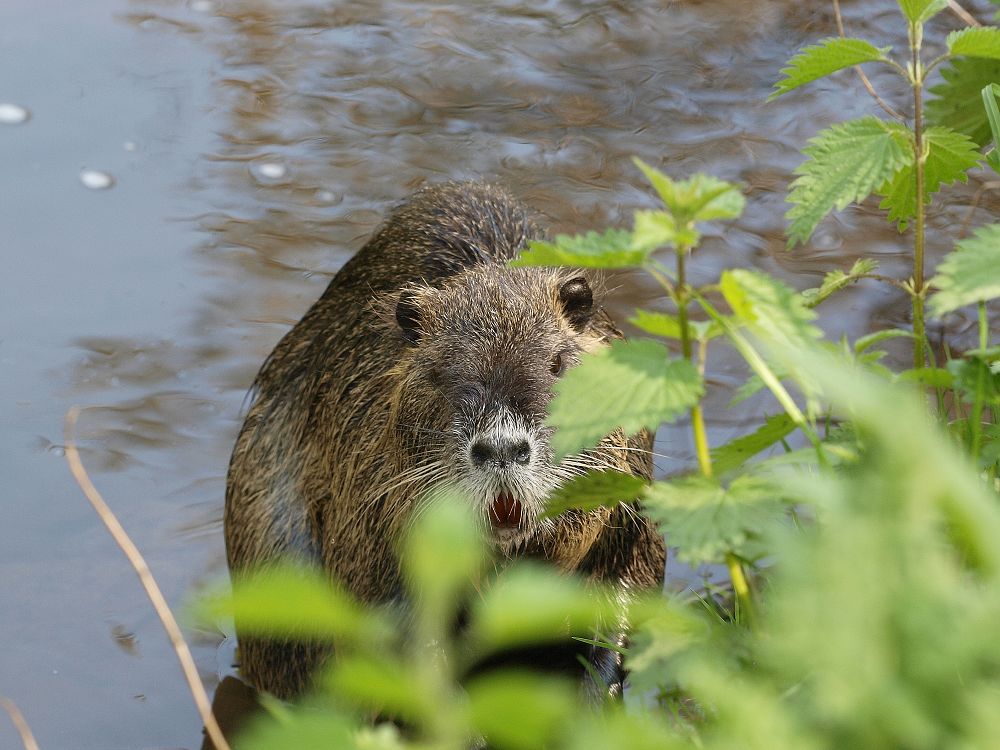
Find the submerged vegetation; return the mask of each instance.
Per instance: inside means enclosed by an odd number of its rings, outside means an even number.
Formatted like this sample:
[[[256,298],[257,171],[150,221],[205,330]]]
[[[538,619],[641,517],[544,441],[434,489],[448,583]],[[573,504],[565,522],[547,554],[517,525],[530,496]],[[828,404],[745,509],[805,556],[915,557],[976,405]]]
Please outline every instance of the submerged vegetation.
[[[566,637],[601,640],[599,622],[615,615],[582,583],[527,564],[496,572],[459,502],[435,502],[402,550],[414,608],[408,614],[362,607],[309,573],[277,570],[203,604],[202,617],[236,614],[246,629],[333,641],[337,653],[317,692],[299,707],[269,702],[269,712],[235,746],[252,750],[293,747],[466,748],[484,741],[495,748],[886,748],[994,747],[1000,731],[1000,545],[1000,499],[997,488],[1000,447],[1000,347],[991,342],[986,303],[1000,295],[1000,224],[982,227],[960,242],[928,280],[924,267],[926,208],[941,188],[980,166],[1000,167],[995,150],[981,151],[1000,130],[994,83],[1000,61],[1000,28],[978,27],[949,33],[941,56],[924,60],[923,25],[948,4],[943,0],[898,0],[910,45],[897,59],[890,48],[840,36],[801,50],[782,72],[774,97],[856,64],[888,65],[906,80],[912,95],[912,117],[906,122],[869,116],[832,125],[810,141],[789,194],[789,248],[806,241],[828,213],[877,194],[888,219],[912,239],[912,276],[887,280],[870,260],[828,274],[819,288],[798,292],[762,272],[729,268],[710,284],[694,287],[687,280],[705,222],[734,219],[745,209],[740,187],[702,174],[678,181],[637,160],[664,207],[635,213],[633,227],[533,243],[515,263],[644,269],[664,288],[671,311],[637,310],[631,322],[644,334],[586,357],[558,383],[549,418],[559,456],[584,450],[618,425],[632,432],[688,416],[698,463],[690,474],[644,485],[634,477],[605,471],[577,478],[554,498],[552,511],[639,498],[681,561],[724,565],[731,576],[733,596],[670,596],[636,601],[629,606],[634,638],[625,655],[632,685],[624,700],[597,707],[572,684],[554,676],[507,670],[464,679],[472,665],[499,650]],[[703,413],[706,351],[726,344],[740,353],[750,373],[737,398],[768,390],[778,407],[757,429],[724,445],[710,445]],[[912,328],[879,330],[853,341],[825,342],[816,322],[823,300],[862,278],[902,288],[911,301]],[[925,324],[969,305],[978,316],[978,347],[935,361]],[[882,345],[897,337],[911,342],[913,367],[898,372],[887,366]],[[940,66],[943,79],[924,108],[928,75]],[[602,400],[581,411],[581,393]]]

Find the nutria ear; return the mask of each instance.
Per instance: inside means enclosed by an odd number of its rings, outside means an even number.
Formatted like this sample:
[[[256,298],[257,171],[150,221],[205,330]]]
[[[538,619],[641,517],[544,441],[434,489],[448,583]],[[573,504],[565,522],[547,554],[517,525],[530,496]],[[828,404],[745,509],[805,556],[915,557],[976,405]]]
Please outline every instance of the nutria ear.
[[[416,344],[420,337],[420,309],[417,303],[416,297],[412,291],[404,290],[400,295],[396,305],[395,318],[402,331],[404,337],[409,344]]]
[[[590,320],[593,310],[593,293],[587,280],[582,277],[576,277],[564,283],[559,289],[559,298],[566,316],[572,328],[577,331],[582,331]]]

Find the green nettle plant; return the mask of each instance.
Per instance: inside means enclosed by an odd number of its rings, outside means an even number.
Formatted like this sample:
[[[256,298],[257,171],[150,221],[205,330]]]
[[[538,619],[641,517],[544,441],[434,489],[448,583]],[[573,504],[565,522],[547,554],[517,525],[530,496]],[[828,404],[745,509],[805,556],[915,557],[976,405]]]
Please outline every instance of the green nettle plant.
[[[578,685],[566,678],[507,668],[463,680],[476,664],[506,650],[563,639],[570,635],[592,638],[598,625],[621,616],[612,598],[554,570],[525,563],[498,572],[489,559],[477,523],[463,499],[444,495],[432,499],[401,551],[411,601],[406,610],[365,608],[330,586],[319,572],[288,567],[260,572],[254,579],[241,581],[232,592],[204,599],[199,606],[200,619],[234,616],[246,632],[335,643],[335,657],[320,679],[317,690],[299,707],[266,700],[268,711],[234,746],[240,750],[279,750],[313,748],[435,748],[465,750],[488,738],[493,747],[519,749],[562,746],[586,750],[610,747],[609,735],[635,738],[637,748],[669,746],[673,734],[663,717],[650,716],[634,721],[616,709],[601,713],[593,703],[583,710]],[[633,617],[648,618],[655,603],[637,601],[632,608]],[[454,626],[462,613],[466,623],[459,633]]]
[[[663,287],[671,311],[637,310],[631,322],[642,334],[587,355],[558,382],[549,417],[557,459],[588,448],[616,426],[633,432],[688,417],[698,470],[652,483],[607,470],[576,477],[552,497],[549,514],[639,499],[682,561],[725,564],[732,580],[734,605],[707,595],[655,597],[629,606],[634,638],[626,656],[632,686],[625,699],[598,709],[563,679],[524,672],[493,672],[462,680],[471,665],[502,649],[567,637],[601,641],[600,623],[619,615],[601,594],[575,580],[522,564],[497,572],[458,500],[434,502],[402,550],[413,605],[406,613],[362,607],[306,571],[271,571],[210,603],[201,616],[235,615],[246,630],[334,643],[333,663],[304,707],[269,702],[270,713],[236,747],[260,750],[294,747],[437,748],[679,748],[993,748],[1000,733],[1000,544],[1000,503],[996,478],[1000,447],[1000,348],[991,343],[986,302],[1000,295],[1000,224],[985,226],[957,244],[928,281],[924,270],[926,207],[943,184],[963,179],[983,158],[996,170],[1000,156],[978,150],[1000,131],[1000,112],[987,71],[1000,75],[1000,28],[972,28],[948,34],[944,52],[926,64],[922,58],[924,23],[947,4],[942,0],[899,0],[911,41],[905,61],[861,39],[832,38],[801,50],[783,71],[774,97],[839,70],[865,63],[886,65],[906,78],[913,93],[911,124],[868,117],[834,125],[812,139],[789,196],[789,247],[806,241],[826,214],[875,193],[899,230],[913,230],[913,276],[895,282],[912,300],[913,330],[879,330],[853,341],[823,342],[814,307],[856,280],[876,276],[872,260],[829,273],[818,288],[798,292],[762,272],[732,268],[701,288],[688,282],[688,267],[706,222],[738,218],[745,205],[738,186],[702,174],[678,181],[637,160],[664,207],[636,212],[632,228],[533,242],[514,264],[644,269]],[[736,399],[767,389],[781,407],[755,430],[721,446],[710,445],[703,410],[708,346],[731,345],[751,371]],[[979,324],[978,347],[936,364],[926,340],[925,316],[943,316],[975,306]],[[885,366],[879,345],[898,336],[913,339],[914,368],[897,373]],[[945,65],[927,114],[922,100],[929,73]],[[453,626],[461,608],[468,624],[457,632]],[[928,392],[936,397],[936,419],[928,410]]]
[[[809,158],[799,167],[789,195],[789,248],[807,240],[828,212],[863,200],[873,193],[883,197],[879,205],[903,233],[912,221],[913,275],[907,280],[884,279],[904,289],[911,299],[913,331],[893,333],[913,337],[913,370],[900,375],[936,387],[939,416],[954,417],[955,430],[962,434],[974,457],[996,474],[996,450],[982,451],[994,434],[984,436],[981,415],[989,407],[997,419],[992,373],[998,353],[989,349],[986,301],[998,294],[996,269],[998,224],[980,228],[972,239],[961,241],[928,284],[924,272],[926,207],[943,184],[967,180],[968,171],[980,165],[980,145],[999,138],[1000,116],[995,97],[1000,63],[1000,28],[971,27],[948,34],[943,52],[926,63],[923,57],[924,23],[947,6],[946,0],[899,0],[907,25],[910,52],[901,63],[890,57],[891,47],[878,47],[862,39],[830,38],[805,48],[790,60],[770,99],[845,68],[868,63],[887,66],[904,78],[912,93],[911,125],[869,116],[837,124],[819,133],[803,152]],[[926,367],[931,353],[926,337],[925,300],[932,289],[931,312],[938,318],[963,306],[978,303],[979,346],[958,360],[949,360],[944,368]],[[930,73],[943,64],[943,83],[929,89],[938,98],[931,100],[925,117],[924,92]],[[995,172],[1000,166],[1000,155],[992,148],[984,157]]]

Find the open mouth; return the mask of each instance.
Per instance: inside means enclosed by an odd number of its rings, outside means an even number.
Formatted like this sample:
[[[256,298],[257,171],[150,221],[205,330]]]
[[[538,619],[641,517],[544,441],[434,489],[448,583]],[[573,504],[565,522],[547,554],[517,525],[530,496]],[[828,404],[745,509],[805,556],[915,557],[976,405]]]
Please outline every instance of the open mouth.
[[[509,492],[501,492],[494,500],[490,508],[490,519],[493,526],[498,529],[515,529],[520,525],[522,514],[522,506],[520,501]]]

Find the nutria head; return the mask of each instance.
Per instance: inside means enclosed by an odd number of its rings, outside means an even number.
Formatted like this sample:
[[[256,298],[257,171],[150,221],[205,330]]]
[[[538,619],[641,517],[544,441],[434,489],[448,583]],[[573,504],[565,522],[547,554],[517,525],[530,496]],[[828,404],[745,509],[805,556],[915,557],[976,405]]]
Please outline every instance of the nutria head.
[[[556,381],[588,351],[600,346],[614,331],[605,314],[595,305],[593,282],[581,273],[562,269],[514,268],[495,262],[475,265],[435,286],[415,285],[404,288],[389,300],[388,321],[404,344],[402,359],[389,375],[394,381],[393,405],[389,413],[388,439],[395,442],[392,452],[400,461],[399,476],[416,476],[409,489],[415,493],[451,488],[470,500],[500,549],[509,552],[552,526],[552,522],[539,519],[554,488],[589,466],[602,465],[598,453],[569,458],[556,466],[550,444],[552,429],[543,424]]]

